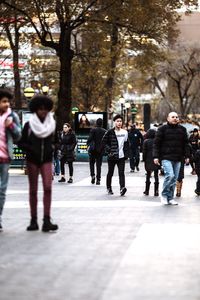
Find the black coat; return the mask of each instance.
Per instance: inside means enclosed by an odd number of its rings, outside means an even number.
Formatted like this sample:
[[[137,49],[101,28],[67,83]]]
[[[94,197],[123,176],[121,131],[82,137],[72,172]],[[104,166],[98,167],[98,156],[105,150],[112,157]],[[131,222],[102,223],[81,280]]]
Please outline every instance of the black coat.
[[[155,164],[154,165],[153,156],[153,148],[154,138],[148,138],[144,140],[143,145],[143,159],[146,171],[155,171],[159,169],[161,167]]]
[[[118,160],[119,158],[119,152],[118,141],[115,132],[114,127],[113,129],[109,129],[105,134],[102,140],[102,150],[103,148],[105,153],[108,157],[108,160]],[[129,141],[127,140],[124,144],[123,150],[124,154],[124,158],[127,159],[129,156]]]
[[[196,151],[194,158],[195,166],[195,170],[197,175],[200,176],[200,149]]]
[[[29,161],[37,165],[40,165],[47,162],[52,162],[53,156],[53,145],[54,137],[55,136],[51,135],[45,138],[38,138],[33,132],[30,128],[29,123],[28,121],[24,126],[23,130],[22,131],[22,136],[18,143],[19,148],[20,148],[26,153],[26,157],[27,161]]]
[[[174,125],[168,123],[158,128],[154,141],[153,148],[153,158],[157,158],[161,160],[180,161],[184,158],[188,158],[189,156],[189,149],[188,138],[186,129],[182,126],[178,124]]]
[[[93,155],[101,155],[103,154],[102,143],[102,139],[106,131],[104,128],[100,127],[95,127],[97,128],[92,128],[89,135],[87,142],[88,147],[93,141],[94,145],[94,150],[90,153],[88,154]]]
[[[67,133],[62,132],[59,139],[60,149],[61,153],[61,157],[65,157],[66,162],[71,162],[75,160],[75,152],[74,150],[77,143],[76,137],[74,133],[71,131],[70,131]]]

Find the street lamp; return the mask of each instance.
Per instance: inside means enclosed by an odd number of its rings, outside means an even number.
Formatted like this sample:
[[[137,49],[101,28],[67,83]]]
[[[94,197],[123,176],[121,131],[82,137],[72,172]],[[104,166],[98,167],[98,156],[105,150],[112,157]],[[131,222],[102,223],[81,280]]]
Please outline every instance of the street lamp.
[[[47,86],[43,86],[41,87],[43,95],[48,95],[49,89],[49,87]]]
[[[28,87],[24,89],[24,96],[26,97],[27,101],[27,103],[29,103],[31,99],[34,95],[35,94],[35,90],[31,87]]]
[[[121,105],[121,115],[123,118],[123,107],[124,109],[125,100],[123,96],[122,95],[119,99],[119,101]]]

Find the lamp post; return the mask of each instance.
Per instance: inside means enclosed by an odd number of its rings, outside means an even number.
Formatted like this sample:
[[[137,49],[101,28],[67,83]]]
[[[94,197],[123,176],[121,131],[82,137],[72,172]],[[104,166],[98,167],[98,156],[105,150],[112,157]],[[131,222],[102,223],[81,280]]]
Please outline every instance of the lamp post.
[[[34,95],[35,94],[35,90],[31,87],[27,87],[29,88],[25,88],[24,91],[24,96],[26,97],[28,104],[29,102]]]
[[[129,113],[130,103],[131,102],[127,102],[125,103],[126,113],[126,126],[128,130]]]
[[[121,115],[123,118],[124,113],[123,112],[125,101],[124,97],[122,95],[119,99],[119,101],[121,105]]]
[[[48,95],[49,89],[49,87],[45,85],[46,86],[43,86],[41,87],[43,95]]]

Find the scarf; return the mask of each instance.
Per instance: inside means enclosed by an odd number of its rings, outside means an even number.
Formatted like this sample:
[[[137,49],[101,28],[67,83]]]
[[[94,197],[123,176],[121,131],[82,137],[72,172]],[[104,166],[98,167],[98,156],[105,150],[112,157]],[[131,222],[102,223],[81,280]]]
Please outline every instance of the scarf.
[[[29,123],[31,129],[35,135],[39,138],[45,138],[49,136],[54,133],[55,129],[55,121],[52,115],[53,114],[49,112],[46,117],[44,121],[45,122],[41,122],[36,113],[33,113],[30,118]]]

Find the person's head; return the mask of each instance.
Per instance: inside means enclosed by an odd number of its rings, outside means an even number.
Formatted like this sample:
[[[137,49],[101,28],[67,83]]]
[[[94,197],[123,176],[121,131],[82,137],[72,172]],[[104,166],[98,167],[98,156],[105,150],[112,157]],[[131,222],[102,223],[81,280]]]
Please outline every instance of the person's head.
[[[13,97],[11,93],[5,89],[0,89],[0,112],[3,113],[7,111],[10,106],[10,101]]]
[[[53,101],[47,96],[43,95],[40,95],[33,97],[30,102],[29,107],[29,108],[32,113],[36,113],[40,120],[44,120],[49,112],[52,110],[53,106]]]
[[[122,128],[123,124],[123,117],[120,115],[119,114],[115,115],[115,117],[113,119],[115,126],[115,128],[119,129]]]
[[[155,137],[156,131],[154,129],[150,129],[146,132],[145,137],[147,139],[152,139]]]
[[[193,133],[195,136],[198,135],[198,129],[196,128],[194,128]]]
[[[68,123],[64,123],[63,128],[63,132],[67,133],[72,130],[71,127],[72,126]]]
[[[177,113],[175,112],[170,112],[168,115],[167,120],[169,124],[175,125],[179,123],[179,118]]]
[[[96,126],[98,127],[102,127],[103,123],[103,119],[102,118],[98,118],[96,121]]]

